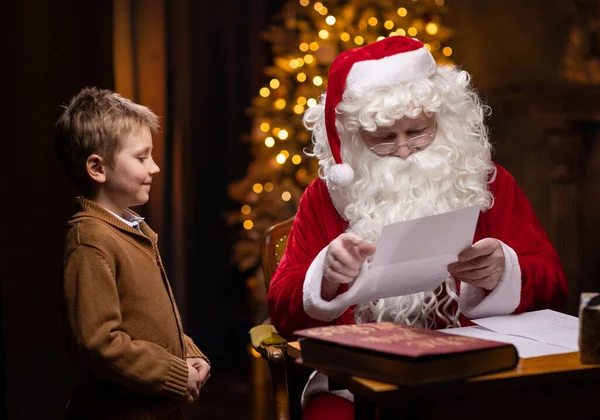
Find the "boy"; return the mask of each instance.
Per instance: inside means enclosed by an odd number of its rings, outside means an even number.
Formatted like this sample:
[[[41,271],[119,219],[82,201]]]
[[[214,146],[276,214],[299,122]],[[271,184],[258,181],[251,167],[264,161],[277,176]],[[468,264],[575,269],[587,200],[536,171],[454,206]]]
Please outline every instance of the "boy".
[[[108,90],[85,88],[73,98],[56,124],[54,143],[56,154],[67,175],[84,193],[74,201],[77,210],[67,224],[62,291],[63,318],[67,343],[76,361],[84,371],[82,381],[72,396],[67,409],[69,419],[185,419],[181,406],[183,402],[190,403],[197,399],[210,371],[208,360],[183,331],[182,324],[157,246],[157,236],[141,217],[127,208],[147,203],[152,180],[159,170],[152,157],[152,134],[159,129],[158,118],[149,109]]]

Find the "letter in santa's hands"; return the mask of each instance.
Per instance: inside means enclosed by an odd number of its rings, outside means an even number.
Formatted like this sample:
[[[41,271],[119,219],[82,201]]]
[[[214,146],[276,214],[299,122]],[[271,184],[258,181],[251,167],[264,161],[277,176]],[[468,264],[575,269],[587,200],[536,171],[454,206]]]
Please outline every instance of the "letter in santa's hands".
[[[446,213],[395,223],[384,226],[376,251],[372,258],[368,273],[359,276],[345,294],[344,301],[357,304],[388,297],[402,296],[424,291],[433,290],[443,283],[449,276],[447,265],[457,261],[459,253],[472,245],[476,225],[481,207],[478,205]]]

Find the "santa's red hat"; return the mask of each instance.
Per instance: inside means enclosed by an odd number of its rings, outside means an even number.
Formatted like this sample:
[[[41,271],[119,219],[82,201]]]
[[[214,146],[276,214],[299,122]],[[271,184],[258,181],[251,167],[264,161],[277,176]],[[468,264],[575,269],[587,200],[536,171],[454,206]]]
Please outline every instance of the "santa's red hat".
[[[436,71],[437,66],[432,56],[424,45],[416,39],[402,36],[391,36],[366,46],[342,52],[334,60],[329,71],[327,92],[325,108],[325,122],[327,135],[331,151],[336,164],[331,166],[328,171],[328,178],[334,184],[341,186],[350,184],[355,176],[351,166],[342,162],[340,150],[340,138],[336,128],[336,108],[342,99],[343,92],[348,88],[364,92],[377,88],[396,83],[408,82],[415,79],[433,76]]]

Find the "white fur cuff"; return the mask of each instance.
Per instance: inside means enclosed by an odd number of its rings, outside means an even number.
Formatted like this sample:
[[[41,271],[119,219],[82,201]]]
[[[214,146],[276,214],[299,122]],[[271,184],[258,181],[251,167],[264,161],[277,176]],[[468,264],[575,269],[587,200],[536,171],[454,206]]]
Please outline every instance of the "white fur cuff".
[[[460,290],[459,303],[460,311],[468,318],[473,319],[510,314],[516,309],[520,302],[521,290],[521,270],[516,252],[509,246],[501,242],[505,257],[505,267],[504,272],[498,284],[494,290],[486,296],[484,289],[462,282]]]
[[[326,254],[329,246],[327,246],[316,257],[311,264],[306,274],[303,286],[303,305],[305,311],[311,318],[328,322],[337,318],[343,314],[351,304],[348,294],[343,294],[336,296],[333,300],[327,301],[322,298],[321,293],[325,259]],[[363,264],[361,271],[357,279],[365,275],[368,270],[367,264]]]

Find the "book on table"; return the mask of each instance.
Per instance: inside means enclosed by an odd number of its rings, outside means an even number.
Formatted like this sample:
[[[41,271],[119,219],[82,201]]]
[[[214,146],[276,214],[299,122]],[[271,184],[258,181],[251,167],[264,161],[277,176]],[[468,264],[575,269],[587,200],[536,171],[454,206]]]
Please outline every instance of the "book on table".
[[[353,325],[338,325],[312,328],[296,331],[301,347],[301,357],[298,362],[309,367],[335,373],[349,374],[404,386],[417,386],[467,378],[515,368],[519,359],[515,345],[471,337],[449,335],[439,331],[410,326],[400,325],[389,322],[379,322]]]

